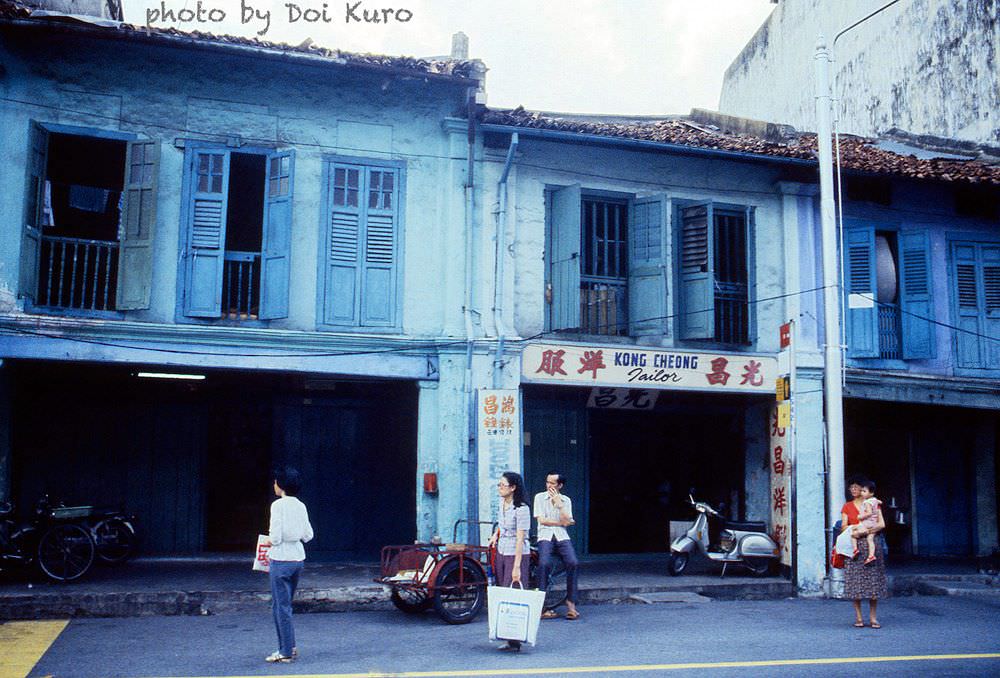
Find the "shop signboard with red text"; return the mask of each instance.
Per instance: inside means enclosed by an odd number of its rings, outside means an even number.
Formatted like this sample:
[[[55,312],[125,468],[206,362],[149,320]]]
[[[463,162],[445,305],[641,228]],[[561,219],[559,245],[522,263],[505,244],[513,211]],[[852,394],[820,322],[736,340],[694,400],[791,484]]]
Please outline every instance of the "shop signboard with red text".
[[[525,347],[522,357],[522,382],[590,386],[601,386],[637,389],[665,389],[773,394],[778,371],[776,357],[733,353],[695,352],[630,347],[533,343]]]

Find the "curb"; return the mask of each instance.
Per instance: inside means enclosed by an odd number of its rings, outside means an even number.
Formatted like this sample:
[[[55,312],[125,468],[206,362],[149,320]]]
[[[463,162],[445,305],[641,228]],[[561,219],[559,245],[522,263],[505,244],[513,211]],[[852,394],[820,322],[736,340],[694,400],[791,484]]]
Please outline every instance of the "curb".
[[[248,612],[258,612],[270,604],[270,593],[262,591],[164,591],[160,592],[49,594],[0,596],[0,620],[88,617],[193,616]],[[684,592],[688,595],[697,594],[716,600],[754,600],[781,599],[795,596],[795,587],[789,582],[762,582],[754,585],[738,584],[696,585],[682,588],[657,586],[586,588],[579,590],[581,604],[636,604],[635,596]],[[370,585],[365,586],[299,589],[293,606],[296,613],[319,612],[337,612],[394,609],[386,587]]]

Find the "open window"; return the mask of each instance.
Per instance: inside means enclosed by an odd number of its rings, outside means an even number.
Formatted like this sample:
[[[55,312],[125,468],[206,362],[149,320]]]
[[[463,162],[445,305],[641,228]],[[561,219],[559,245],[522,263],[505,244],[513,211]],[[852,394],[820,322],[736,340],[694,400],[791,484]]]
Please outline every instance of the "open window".
[[[51,130],[41,124],[31,123],[27,185],[20,271],[20,293],[37,308],[82,311],[114,311],[146,309],[150,305],[152,270],[152,248],[156,219],[156,191],[159,160],[159,143],[148,139],[128,140]]]
[[[284,318],[288,313],[289,255],[290,244],[293,159],[290,151],[256,152],[235,151],[217,147],[196,147],[188,150],[186,165],[187,205],[183,307],[185,316],[201,318],[221,318],[240,321]]]
[[[680,339],[715,341],[719,343],[745,345],[750,344],[750,256],[753,212],[751,208],[704,202],[679,207],[677,236],[679,245],[678,302],[680,314],[678,320]]]

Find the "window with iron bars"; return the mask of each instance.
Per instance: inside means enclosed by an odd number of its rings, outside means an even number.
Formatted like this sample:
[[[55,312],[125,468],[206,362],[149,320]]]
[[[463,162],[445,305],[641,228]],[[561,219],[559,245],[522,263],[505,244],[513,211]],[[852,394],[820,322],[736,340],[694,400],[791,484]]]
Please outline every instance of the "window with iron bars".
[[[628,227],[628,202],[622,201],[585,197],[581,200],[581,239],[580,314],[581,330],[588,334],[628,335],[627,294],[628,264],[627,259]]]
[[[715,341],[730,344],[749,344],[749,306],[747,225],[745,212],[716,210],[714,214],[714,250],[715,274],[714,289]]]

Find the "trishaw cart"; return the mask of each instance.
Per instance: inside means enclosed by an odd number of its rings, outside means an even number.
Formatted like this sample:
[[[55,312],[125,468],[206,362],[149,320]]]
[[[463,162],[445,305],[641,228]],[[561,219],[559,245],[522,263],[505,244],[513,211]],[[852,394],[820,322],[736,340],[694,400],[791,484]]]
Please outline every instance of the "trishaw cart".
[[[487,567],[491,565],[491,549],[486,546],[456,543],[458,527],[461,523],[494,525],[490,522],[458,520],[454,527],[452,543],[444,544],[423,543],[383,547],[381,554],[381,576],[374,581],[391,587],[391,600],[396,607],[405,613],[421,613],[433,606],[438,615],[449,624],[463,624],[472,621],[484,606],[486,599]]]

